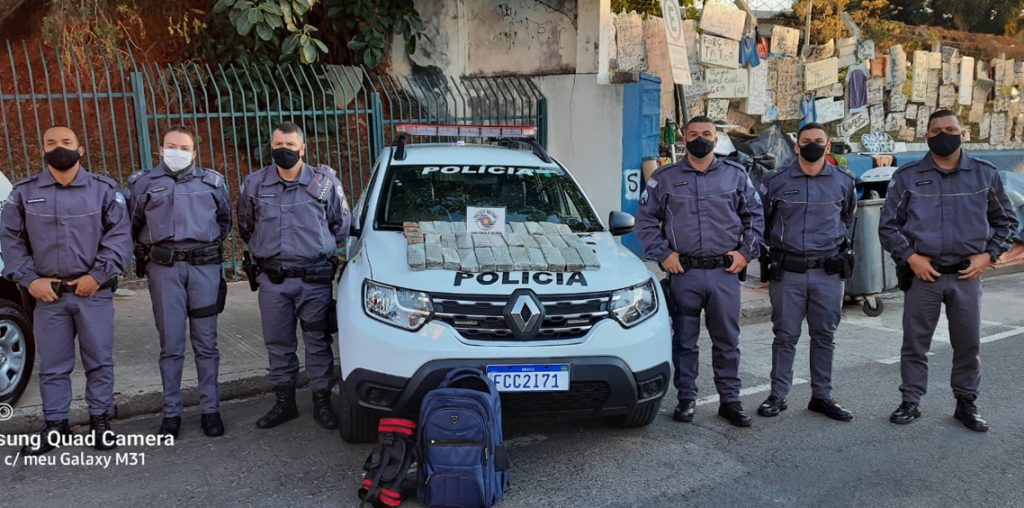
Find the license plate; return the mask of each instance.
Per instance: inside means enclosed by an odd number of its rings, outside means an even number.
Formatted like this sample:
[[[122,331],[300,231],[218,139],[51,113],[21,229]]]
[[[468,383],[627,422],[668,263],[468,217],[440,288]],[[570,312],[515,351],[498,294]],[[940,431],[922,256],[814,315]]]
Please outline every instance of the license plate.
[[[491,365],[486,368],[487,376],[493,381],[500,392],[535,392],[568,391],[570,372],[568,364],[557,364],[553,365]]]

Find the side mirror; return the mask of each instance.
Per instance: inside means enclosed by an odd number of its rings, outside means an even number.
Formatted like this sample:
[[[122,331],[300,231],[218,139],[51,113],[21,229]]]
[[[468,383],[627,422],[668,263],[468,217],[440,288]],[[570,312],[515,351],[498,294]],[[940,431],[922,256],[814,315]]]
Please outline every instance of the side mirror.
[[[635,226],[635,218],[630,214],[618,211],[614,211],[609,213],[609,225],[610,233],[614,236],[620,236],[625,235],[633,231]]]

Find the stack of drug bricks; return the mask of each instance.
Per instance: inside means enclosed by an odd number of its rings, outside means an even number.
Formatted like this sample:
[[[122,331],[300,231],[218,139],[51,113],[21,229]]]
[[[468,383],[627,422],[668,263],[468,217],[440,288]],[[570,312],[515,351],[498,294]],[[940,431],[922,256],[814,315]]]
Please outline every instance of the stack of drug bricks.
[[[544,222],[509,223],[503,233],[467,233],[465,222],[434,221],[430,222],[404,222],[404,232],[407,242],[407,258],[410,269],[416,271],[441,269],[473,273],[525,271],[570,272],[600,269],[600,264],[592,247],[566,225]]]

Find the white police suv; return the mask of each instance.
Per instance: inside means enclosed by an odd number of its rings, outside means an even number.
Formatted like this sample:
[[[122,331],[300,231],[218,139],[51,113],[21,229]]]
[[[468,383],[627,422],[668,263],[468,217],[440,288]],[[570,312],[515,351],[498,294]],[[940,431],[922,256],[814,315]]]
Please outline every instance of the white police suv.
[[[633,217],[614,211],[604,225],[571,174],[532,139],[534,127],[404,125],[398,131],[412,134],[487,139],[486,143],[407,144],[403,135],[380,155],[369,182],[353,212],[353,230],[348,247],[348,261],[337,286],[341,377],[341,437],[350,443],[375,440],[377,421],[383,415],[416,416],[421,398],[455,366],[471,366],[485,371],[502,393],[503,413],[535,416],[560,415],[608,417],[626,428],[651,424],[670,381],[670,320],[660,287],[644,263],[613,238],[633,231]],[[574,271],[474,271],[411,268],[403,226],[412,223],[439,222],[465,223],[468,207],[504,208],[506,222],[565,224],[595,255],[600,268]]]

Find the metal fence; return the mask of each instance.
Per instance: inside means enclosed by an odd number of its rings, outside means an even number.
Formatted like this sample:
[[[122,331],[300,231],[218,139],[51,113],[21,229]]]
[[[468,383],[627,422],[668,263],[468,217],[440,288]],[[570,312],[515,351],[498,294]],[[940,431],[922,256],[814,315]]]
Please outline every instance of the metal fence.
[[[307,163],[328,165],[336,170],[352,203],[357,200],[379,151],[393,139],[394,125],[400,122],[537,125],[541,144],[546,142],[546,101],[533,80],[521,77],[397,76],[373,73],[359,66],[309,65],[244,66],[187,62],[168,65],[137,61],[129,50],[108,53],[85,48],[70,52],[6,41],[0,55],[0,168],[13,181],[42,170],[41,133],[51,125],[66,125],[77,131],[86,152],[82,163],[92,171],[112,176],[123,184],[133,171],[152,167],[158,162],[161,133],[174,124],[186,124],[196,132],[198,164],[223,172],[233,198],[247,173],[270,163],[269,137],[274,125],[287,119],[300,124],[306,132]],[[226,245],[227,267],[237,276],[241,245],[234,234]]]

